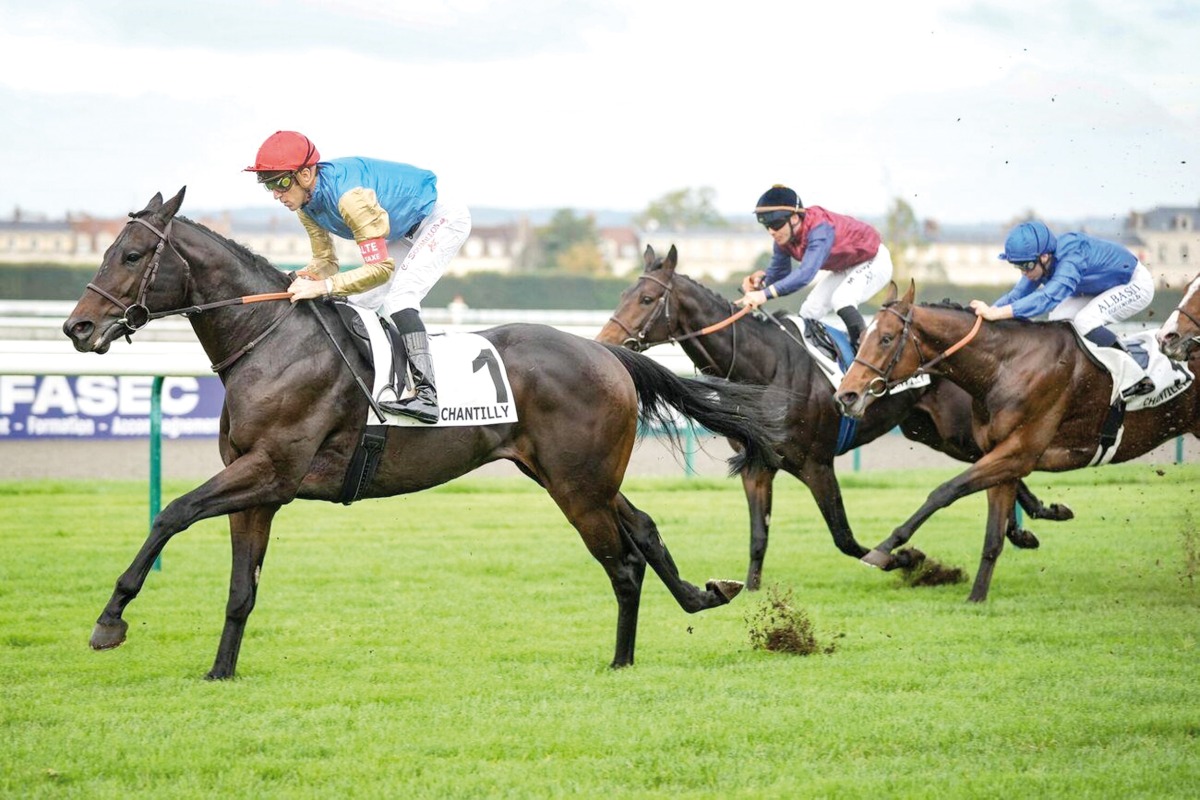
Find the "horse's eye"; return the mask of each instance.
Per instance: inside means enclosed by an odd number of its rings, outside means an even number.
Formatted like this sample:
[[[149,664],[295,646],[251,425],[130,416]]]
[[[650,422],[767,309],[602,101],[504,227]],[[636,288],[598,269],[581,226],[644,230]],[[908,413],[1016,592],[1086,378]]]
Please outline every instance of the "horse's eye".
[[[141,259],[142,255],[141,253],[135,251],[131,251],[125,255],[124,259],[124,263],[129,264],[135,263]]]
[[[890,345],[893,340],[894,340],[894,336],[890,334],[883,334],[880,339],[880,345],[885,346]]]
[[[647,295],[643,295],[640,299],[641,305],[648,305],[654,303],[654,298]]]

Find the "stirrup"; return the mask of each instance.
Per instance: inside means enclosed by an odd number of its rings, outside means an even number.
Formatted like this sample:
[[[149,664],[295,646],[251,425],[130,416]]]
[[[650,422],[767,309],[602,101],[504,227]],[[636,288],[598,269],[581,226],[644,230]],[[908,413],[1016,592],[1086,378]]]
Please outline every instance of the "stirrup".
[[[439,420],[439,407],[422,400],[419,396],[411,396],[400,400],[380,402],[380,407],[386,412],[412,418],[427,424],[436,424]]]

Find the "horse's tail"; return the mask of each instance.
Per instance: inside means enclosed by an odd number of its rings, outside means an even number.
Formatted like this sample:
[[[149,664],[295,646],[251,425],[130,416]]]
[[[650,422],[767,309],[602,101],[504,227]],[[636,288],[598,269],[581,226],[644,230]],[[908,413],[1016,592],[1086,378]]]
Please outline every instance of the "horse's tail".
[[[767,407],[772,392],[765,386],[735,383],[720,378],[681,378],[650,358],[619,346],[604,344],[606,348],[616,356],[632,377],[639,397],[639,420],[643,427],[656,427],[662,430],[676,449],[682,451],[677,419],[671,410],[715,433],[737,441],[742,447],[742,452],[729,459],[730,474],[736,474],[745,467],[778,468],[780,464],[776,449],[784,439],[782,425],[777,416],[769,415]]]

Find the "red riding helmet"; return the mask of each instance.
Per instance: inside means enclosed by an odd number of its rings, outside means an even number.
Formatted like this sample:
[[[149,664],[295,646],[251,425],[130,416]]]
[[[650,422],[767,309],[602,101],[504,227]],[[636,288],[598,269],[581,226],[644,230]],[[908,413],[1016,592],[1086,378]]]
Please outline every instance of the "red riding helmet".
[[[269,137],[259,148],[253,166],[246,167],[244,171],[257,172],[284,172],[295,171],[305,167],[315,165],[320,159],[320,155],[315,145],[303,134],[293,131],[278,131]]]

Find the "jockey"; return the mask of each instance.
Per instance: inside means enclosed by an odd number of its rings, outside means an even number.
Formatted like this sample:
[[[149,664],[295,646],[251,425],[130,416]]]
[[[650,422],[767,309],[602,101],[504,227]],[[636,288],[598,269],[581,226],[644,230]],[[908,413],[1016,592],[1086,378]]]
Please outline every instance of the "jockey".
[[[389,315],[396,329],[387,328],[395,355],[393,363],[395,400],[380,401],[382,409],[433,424],[438,420],[438,398],[426,331],[420,316],[420,304],[464,243],[471,229],[470,213],[464,204],[439,199],[434,173],[407,164],[360,157],[321,160],[316,147],[305,135],[292,131],[277,131],[260,146],[254,164],[246,168],[282,205],[295,212],[310,238],[313,258],[289,286],[292,302],[331,296],[352,296],[355,304]],[[341,273],[330,234],[357,242],[364,264]],[[405,362],[411,365],[416,396],[398,400],[404,388]]]
[[[1082,336],[1098,346],[1125,350],[1115,333],[1103,326],[1130,318],[1148,306],[1155,295],[1153,279],[1148,269],[1125,247],[1080,233],[1066,233],[1056,238],[1042,221],[1033,220],[1019,224],[1009,234],[999,258],[1013,264],[1022,274],[1014,287],[991,305],[975,299],[969,304],[977,315],[989,320],[1016,318],[1029,319],[1049,311],[1049,320],[1071,320]],[[1149,388],[1139,383],[1137,389]]]
[[[829,273],[809,294],[798,312],[802,318],[818,320],[834,311],[844,321],[855,352],[866,325],[857,307],[879,291],[891,280],[893,267],[890,254],[877,231],[869,225],[847,216],[832,213],[818,206],[804,207],[795,191],[777,183],[759,198],[755,210],[757,221],[766,228],[774,243],[772,259],[767,270],[759,270],[746,277],[740,286],[745,296],[734,302],[756,309],[768,300],[790,294],[809,284],[823,270]],[[793,268],[793,259],[800,263]]]

